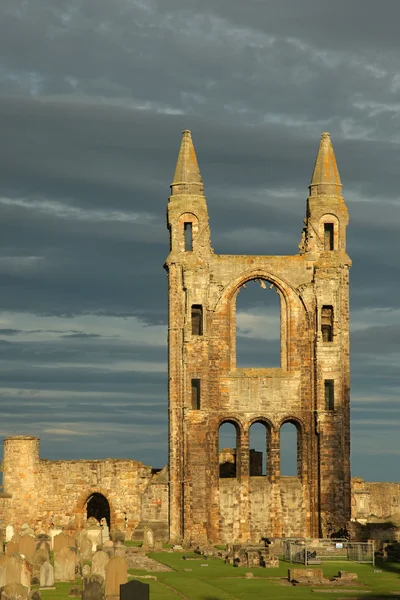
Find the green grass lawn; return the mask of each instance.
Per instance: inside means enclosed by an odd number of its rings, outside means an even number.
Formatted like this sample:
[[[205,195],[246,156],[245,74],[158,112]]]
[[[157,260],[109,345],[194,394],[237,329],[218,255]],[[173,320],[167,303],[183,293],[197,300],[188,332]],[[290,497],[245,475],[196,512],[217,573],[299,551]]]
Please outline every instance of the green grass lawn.
[[[358,573],[358,585],[343,585],[351,592],[343,592],[341,587],[335,588],[333,592],[325,593],[317,586],[304,587],[300,586],[281,585],[280,579],[287,577],[288,568],[294,567],[303,568],[298,565],[291,565],[281,560],[279,568],[273,569],[234,567],[226,564],[220,559],[210,559],[182,560],[183,553],[163,553],[151,553],[149,556],[173,569],[172,571],[148,573],[144,571],[129,569],[130,575],[155,575],[158,581],[141,579],[144,583],[150,583],[150,600],[181,600],[185,598],[192,600],[257,600],[275,598],[282,600],[334,600],[346,598],[383,598],[394,600],[400,597],[400,563],[382,563],[375,566],[363,564],[342,562],[327,562],[322,565],[324,576],[330,578],[337,574],[339,569]],[[68,600],[68,592],[73,583],[57,583],[56,590],[42,591],[42,600]],[[250,579],[245,578],[246,572],[252,572],[254,577]],[[78,580],[77,585],[82,585]]]

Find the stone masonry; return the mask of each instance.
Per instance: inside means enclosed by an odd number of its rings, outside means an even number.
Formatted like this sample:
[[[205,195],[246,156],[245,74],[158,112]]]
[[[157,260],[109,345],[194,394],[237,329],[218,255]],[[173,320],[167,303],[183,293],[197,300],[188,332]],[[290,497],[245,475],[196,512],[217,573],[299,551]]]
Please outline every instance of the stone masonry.
[[[372,538],[386,542],[400,539],[400,483],[373,483],[350,477],[349,450],[349,312],[348,293],[350,260],[346,252],[347,210],[329,133],[323,133],[311,182],[299,253],[292,256],[236,256],[215,254],[211,246],[206,199],[190,132],[184,131],[168,207],[168,226],[170,233],[170,253],[165,263],[169,284],[169,465],[157,473],[138,461],[121,459],[48,461],[39,457],[39,438],[27,436],[13,436],[4,440],[3,489],[0,493],[0,515],[4,528],[17,532],[25,522],[37,533],[82,529],[89,515],[90,500],[99,495],[109,507],[109,528],[123,530],[127,538],[141,539],[150,528],[155,538],[179,542],[258,542],[263,537],[325,537],[349,525],[351,532],[360,539]],[[251,279],[274,287],[280,299],[280,368],[236,368],[236,298],[241,287]],[[280,429],[288,421],[297,427],[297,476],[283,477],[280,473]],[[249,449],[249,429],[254,423],[263,423],[266,435],[266,472],[263,476],[263,453]],[[219,448],[219,428],[227,421],[236,428],[236,448]]]
[[[95,494],[101,494],[109,504],[111,528],[118,528],[124,531],[128,537],[140,524],[150,522],[154,528],[154,522],[163,523],[164,537],[167,537],[168,506],[167,477],[159,477],[162,473],[153,474],[152,468],[134,460],[111,459],[99,460],[70,460],[51,461],[39,458],[39,439],[28,435],[5,438],[4,447],[3,486],[8,498],[3,501],[2,519],[5,524],[11,524],[16,531],[25,522],[38,531],[48,531],[53,525],[74,530],[81,530],[87,517],[87,501]]]
[[[169,410],[170,536],[172,540],[220,542],[257,540],[262,536],[324,536],[345,526],[350,517],[349,326],[349,269],[352,263],[346,252],[346,232],[348,213],[342,194],[342,187],[329,134],[323,133],[311,182],[299,253],[292,256],[256,256],[216,255],[211,246],[206,199],[190,131],[184,131],[168,205],[167,222],[170,235],[170,253],[165,263],[169,284]],[[240,288],[250,280],[259,280],[275,287],[280,298],[281,314],[281,368],[236,368],[236,297]],[[295,424],[298,433],[297,477],[280,477],[280,427],[287,422]],[[236,427],[236,477],[220,478],[218,442],[220,426],[227,421]],[[249,427],[255,422],[264,424],[267,435],[267,476],[250,477]]]

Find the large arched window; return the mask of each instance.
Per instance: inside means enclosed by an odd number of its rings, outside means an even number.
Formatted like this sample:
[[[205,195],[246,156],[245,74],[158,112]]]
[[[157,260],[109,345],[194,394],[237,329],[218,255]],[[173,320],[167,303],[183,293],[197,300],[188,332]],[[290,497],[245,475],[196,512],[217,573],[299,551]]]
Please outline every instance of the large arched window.
[[[236,298],[236,367],[241,368],[253,367],[258,368],[281,367],[280,318],[280,297],[274,285],[263,279],[255,279],[247,282],[239,288]]]
[[[250,476],[265,476],[269,474],[269,451],[270,436],[269,429],[265,423],[260,422],[256,422],[251,425],[249,432],[249,445],[250,449],[249,464]]]
[[[240,434],[239,429],[236,423],[229,421],[222,423],[219,428],[219,478],[233,478],[237,477],[238,473],[240,442]]]
[[[292,422],[286,422],[281,426],[280,433],[280,472],[281,476],[301,476],[301,434],[300,427],[296,424]]]

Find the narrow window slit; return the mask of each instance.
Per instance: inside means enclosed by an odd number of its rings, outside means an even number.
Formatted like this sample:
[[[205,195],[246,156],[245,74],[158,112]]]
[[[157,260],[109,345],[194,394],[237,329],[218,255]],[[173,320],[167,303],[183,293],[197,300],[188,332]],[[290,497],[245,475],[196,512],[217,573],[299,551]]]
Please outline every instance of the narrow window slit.
[[[191,310],[192,333],[192,335],[203,335],[203,310],[202,305],[192,305]]]
[[[200,410],[201,406],[201,380],[199,379],[192,379],[191,382],[192,404],[192,409],[195,410]]]
[[[321,312],[321,328],[322,338],[324,342],[333,342],[333,306],[323,306]]]
[[[185,223],[184,224],[184,229],[185,247],[185,251],[192,251],[193,249],[193,241],[192,228],[192,224],[191,222],[187,222]]]
[[[334,224],[332,223],[325,223],[324,226],[324,249],[325,251],[329,251],[334,250]]]
[[[334,380],[325,380],[324,384],[325,392],[325,406],[326,410],[330,411],[334,410],[335,406],[334,405]]]

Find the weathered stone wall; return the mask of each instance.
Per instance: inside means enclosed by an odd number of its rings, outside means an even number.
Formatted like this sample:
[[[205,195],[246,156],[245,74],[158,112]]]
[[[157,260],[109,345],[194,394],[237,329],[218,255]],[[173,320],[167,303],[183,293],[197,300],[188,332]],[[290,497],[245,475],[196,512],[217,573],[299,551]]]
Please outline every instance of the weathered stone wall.
[[[392,522],[400,525],[400,483],[390,482],[367,482],[360,478],[352,478],[352,491],[351,514],[352,520],[356,520],[363,524],[367,523]]]
[[[156,522],[163,521],[166,527],[168,512],[167,483],[163,481],[156,483],[158,475],[152,475],[152,468],[134,460],[113,459],[95,460],[72,460],[51,461],[39,458],[39,439],[32,437],[24,436],[8,437],[4,443],[3,487],[12,497],[4,502],[4,522],[18,528],[25,522],[37,531],[48,531],[52,524],[75,529],[81,529],[86,519],[86,503],[93,493],[100,493],[109,501],[111,527],[125,530],[129,536],[142,520],[142,512]],[[149,503],[153,508],[152,513],[149,508]]]
[[[260,531],[269,536],[300,535],[317,537],[344,526],[350,517],[349,332],[348,273],[351,262],[346,252],[347,209],[341,194],[341,186],[329,136],[323,133],[307,204],[307,212],[299,254],[291,256],[260,256],[216,255],[211,247],[207,206],[190,132],[184,132],[168,206],[168,222],[171,250],[165,265],[169,280],[169,400],[170,536],[172,540],[248,541]],[[281,305],[281,366],[274,369],[244,369],[236,367],[236,298],[240,287],[250,280],[268,281],[277,290]],[[268,433],[267,480],[259,486],[252,481],[249,460],[249,429],[254,422],[264,423]],[[236,427],[236,481],[227,481],[219,475],[218,429],[226,421]],[[294,423],[298,433],[298,477],[290,480],[280,476],[280,428],[287,422]],[[324,307],[331,310],[332,317],[328,339],[323,335],[322,314]],[[334,385],[334,404],[327,406],[326,381]],[[264,522],[254,507],[266,502]],[[185,233],[191,227],[192,241],[188,244]],[[197,327],[200,311],[201,327]]]

